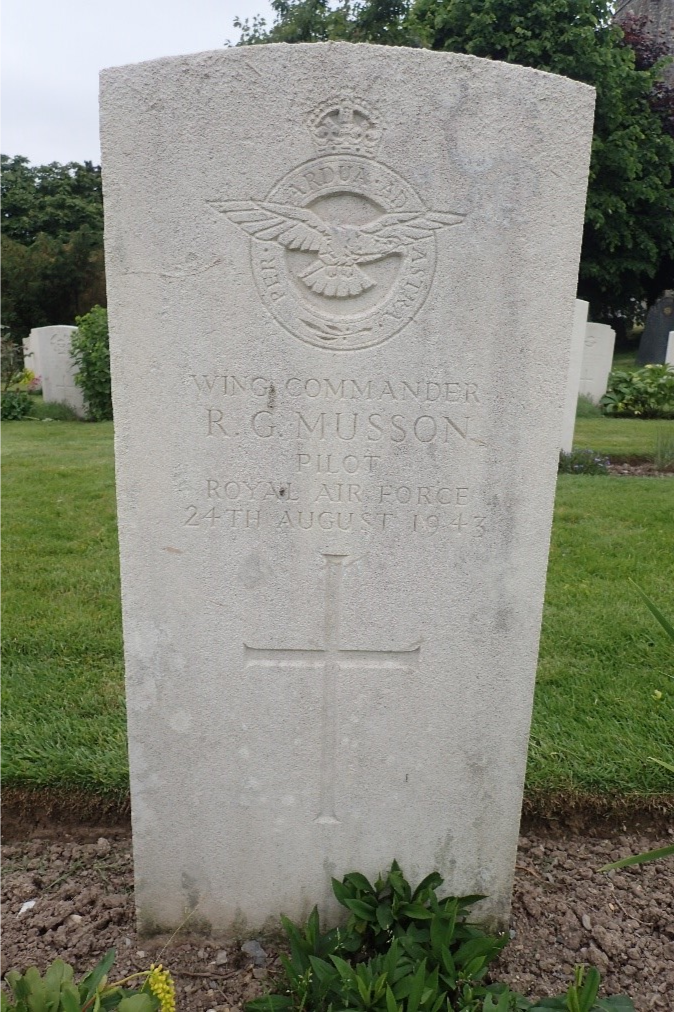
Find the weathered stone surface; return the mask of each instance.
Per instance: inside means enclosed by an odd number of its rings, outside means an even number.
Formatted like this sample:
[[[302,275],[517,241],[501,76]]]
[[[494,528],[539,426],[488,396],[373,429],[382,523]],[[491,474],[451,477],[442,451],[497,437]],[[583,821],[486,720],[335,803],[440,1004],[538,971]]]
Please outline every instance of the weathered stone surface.
[[[75,383],[74,378],[78,371],[70,351],[71,337],[76,328],[71,326],[59,325],[32,329],[28,338],[24,340],[24,354],[26,366],[31,369],[40,377],[43,397],[46,402],[55,402],[68,404],[79,416],[84,416],[84,404],[82,391]]]
[[[669,293],[660,297],[650,308],[647,314],[644,329],[640,341],[637,356],[638,365],[655,364],[661,364],[666,361],[669,333],[674,323],[674,296]]]
[[[569,368],[568,370],[562,430],[561,449],[568,454],[572,449],[581,373],[582,368],[589,304],[585,301],[576,299],[575,303],[572,332]]]
[[[588,322],[586,330],[583,354],[579,393],[598,403],[607,391],[608,379],[612,365],[615,340],[615,333],[608,325]]]
[[[221,51],[108,70],[102,75],[102,138],[137,899],[142,927],[177,925],[189,910],[212,929],[256,929],[280,912],[300,918],[315,904],[334,910],[329,878],[357,868],[373,876],[397,857],[411,880],[439,867],[450,891],[486,893],[484,915],[502,922],[508,911],[524,774],[564,397],[591,135],[593,92],[579,83],[517,67],[458,55],[362,45],[330,44]]]

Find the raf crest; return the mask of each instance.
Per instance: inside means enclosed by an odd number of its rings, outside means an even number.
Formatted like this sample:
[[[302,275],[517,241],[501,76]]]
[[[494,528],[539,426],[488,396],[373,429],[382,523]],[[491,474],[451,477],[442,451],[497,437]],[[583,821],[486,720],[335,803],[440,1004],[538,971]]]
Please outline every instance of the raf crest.
[[[208,202],[251,238],[252,268],[261,297],[273,316],[293,335],[313,345],[338,350],[356,350],[381,343],[405,327],[421,308],[431,285],[435,262],[435,236],[440,229],[463,222],[462,214],[427,211],[408,183],[374,158],[383,134],[370,107],[360,99],[346,93],[315,108],[307,121],[318,156],[288,173],[264,199]]]
[[[381,137],[381,131],[375,120],[374,115],[363,101],[345,93],[336,100],[329,101],[323,104],[310,115],[308,123],[315,147],[319,154],[347,153],[372,157],[376,154]]]

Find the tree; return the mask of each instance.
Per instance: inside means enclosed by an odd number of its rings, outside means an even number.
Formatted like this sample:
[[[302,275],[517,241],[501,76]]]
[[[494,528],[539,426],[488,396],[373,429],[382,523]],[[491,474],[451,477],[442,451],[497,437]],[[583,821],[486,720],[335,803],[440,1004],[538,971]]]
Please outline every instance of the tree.
[[[12,158],[2,155],[1,191],[2,195],[2,261],[3,295],[2,323],[10,329],[15,341],[25,337],[32,327],[58,323],[73,323],[77,314],[86,312],[95,304],[105,302],[105,285],[103,247],[103,212],[100,168],[88,162],[31,166],[25,157],[19,156]]]
[[[612,21],[609,0],[414,0],[409,9],[382,1],[345,4],[331,11],[320,0],[272,0],[278,19],[268,32],[258,19],[254,29],[243,33],[242,44],[270,41],[304,41],[341,38],[360,42],[364,23],[374,24],[367,41],[414,45],[506,61],[566,76],[593,85],[597,90],[597,104],[578,294],[589,301],[594,320],[636,313],[641,301],[651,302],[660,293],[674,256],[674,142],[661,98],[661,64],[631,47],[629,38]],[[389,17],[389,34],[384,33],[383,17]]]
[[[271,0],[270,4],[276,15],[274,23],[269,29],[264,18],[254,17],[252,21],[235,19],[234,26],[240,29],[242,34],[238,45],[280,42],[292,43],[322,41],[344,41],[373,43],[385,45],[421,45],[415,33],[407,22],[410,5],[406,0],[363,0],[354,2],[343,0],[333,8],[327,0]]]

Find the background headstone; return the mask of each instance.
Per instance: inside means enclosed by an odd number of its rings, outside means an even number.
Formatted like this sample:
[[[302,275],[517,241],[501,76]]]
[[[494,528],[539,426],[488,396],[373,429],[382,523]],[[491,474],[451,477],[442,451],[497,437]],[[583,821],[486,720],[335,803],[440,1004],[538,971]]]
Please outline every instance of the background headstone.
[[[595,323],[588,323],[586,329],[579,389],[579,394],[587,397],[595,403],[599,402],[606,392],[612,365],[615,340],[615,333],[608,325]]]
[[[669,333],[674,325],[674,295],[664,295],[657,300],[648,311],[643,332],[640,341],[637,356],[638,365],[655,364],[665,363]]]
[[[674,330],[669,332],[668,339],[667,350],[665,362],[669,365],[674,366]]]
[[[567,375],[593,116],[593,90],[582,84],[525,68],[459,55],[369,45],[315,44],[216,51],[109,70],[102,74],[103,167],[137,907],[141,929],[176,926],[193,910],[192,927],[254,931],[281,912],[302,919],[314,904],[335,911],[329,879],[355,869],[374,876],[396,857],[411,880],[438,867],[452,893],[485,893],[483,917],[506,923],[516,851],[564,399],[559,377]]]
[[[71,326],[59,325],[32,329],[27,340],[29,349],[32,353],[32,360],[36,362],[37,366],[31,364],[31,357],[27,361],[28,367],[34,370],[41,378],[42,394],[45,402],[55,402],[68,404],[81,418],[85,415],[82,390],[75,384],[74,378],[78,370],[70,351],[71,337],[76,328]],[[24,355],[26,343],[24,341]]]
[[[585,301],[576,299],[574,305],[570,360],[567,379],[561,442],[561,450],[568,453],[572,450],[581,373],[584,351],[589,303]]]

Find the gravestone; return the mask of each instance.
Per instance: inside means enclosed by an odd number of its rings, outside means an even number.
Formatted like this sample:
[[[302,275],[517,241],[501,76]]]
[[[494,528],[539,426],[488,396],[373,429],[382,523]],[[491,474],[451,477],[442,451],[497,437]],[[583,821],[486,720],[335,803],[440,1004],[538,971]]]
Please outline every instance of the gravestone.
[[[575,299],[569,367],[567,379],[561,442],[561,450],[568,453],[572,450],[581,373],[585,342],[589,305],[586,301]]]
[[[674,331],[670,331],[668,338],[667,350],[665,362],[670,366],[674,367]]]
[[[666,360],[669,333],[674,325],[674,295],[663,295],[652,305],[647,314],[645,325],[640,341],[637,356],[637,363],[642,366],[648,364],[663,364]]]
[[[193,927],[253,932],[280,913],[302,919],[315,903],[334,914],[330,878],[357,869],[374,876],[396,857],[411,880],[438,867],[452,893],[485,893],[482,917],[494,924],[507,921],[516,851],[564,398],[558,377],[567,374],[592,125],[593,90],[581,84],[524,68],[460,55],[363,45],[315,44],[220,50],[102,72],[103,167],[137,907],[142,931],[175,926],[191,911]]]
[[[598,404],[606,392],[612,365],[615,340],[615,333],[608,325],[595,323],[588,323],[586,329],[582,362],[581,374],[578,392]]]
[[[71,326],[59,325],[37,328],[33,328],[24,343],[24,355],[26,366],[34,371],[41,379],[42,394],[45,402],[55,402],[67,404],[82,418],[85,412],[82,390],[75,384],[74,378],[78,371],[77,366],[71,355],[70,348],[71,337],[76,328]]]

